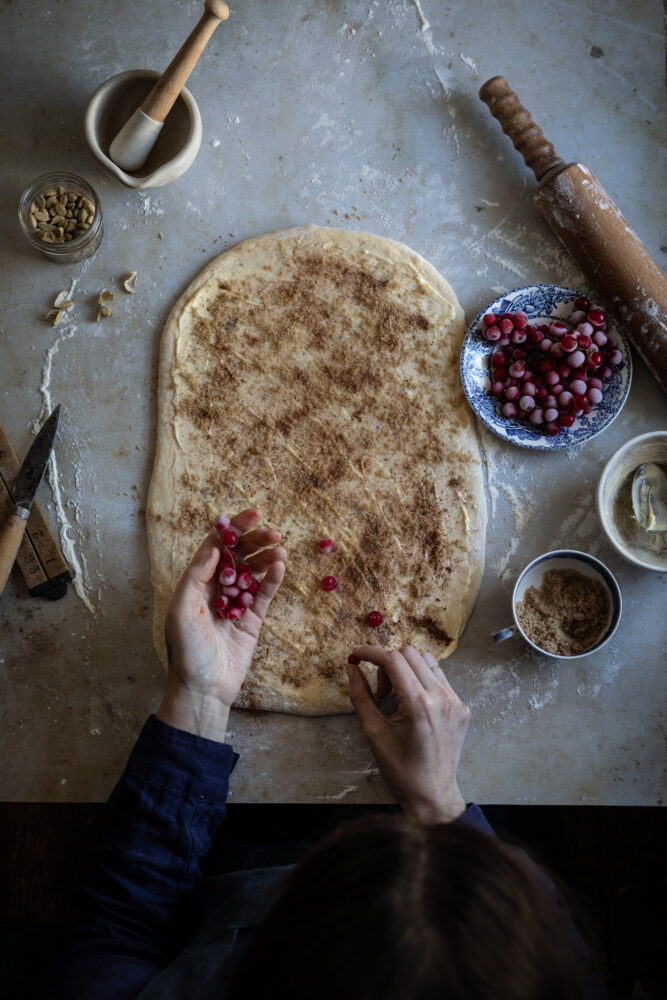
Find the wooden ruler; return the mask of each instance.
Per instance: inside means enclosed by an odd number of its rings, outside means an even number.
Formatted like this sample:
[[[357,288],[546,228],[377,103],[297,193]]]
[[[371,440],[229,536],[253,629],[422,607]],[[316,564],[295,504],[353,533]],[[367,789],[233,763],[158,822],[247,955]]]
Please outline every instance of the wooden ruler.
[[[16,560],[32,596],[44,596],[53,601],[63,597],[72,578],[70,570],[50,530],[37,500],[32,507],[26,530]],[[14,506],[11,494],[12,486],[20,468],[20,463],[1,424],[0,427],[0,526],[6,521]]]

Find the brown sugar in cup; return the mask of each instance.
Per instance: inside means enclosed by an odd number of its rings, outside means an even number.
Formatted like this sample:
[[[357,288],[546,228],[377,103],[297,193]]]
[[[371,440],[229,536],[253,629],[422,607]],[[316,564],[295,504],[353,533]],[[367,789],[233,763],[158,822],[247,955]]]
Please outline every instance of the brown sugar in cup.
[[[622,604],[620,589],[614,577],[604,564],[588,554],[572,550],[557,550],[538,557],[525,568],[518,578],[512,597],[512,607],[515,624],[494,634],[495,641],[502,641],[518,631],[529,645],[539,652],[550,656],[571,659],[591,654],[606,644],[614,633],[620,620]]]

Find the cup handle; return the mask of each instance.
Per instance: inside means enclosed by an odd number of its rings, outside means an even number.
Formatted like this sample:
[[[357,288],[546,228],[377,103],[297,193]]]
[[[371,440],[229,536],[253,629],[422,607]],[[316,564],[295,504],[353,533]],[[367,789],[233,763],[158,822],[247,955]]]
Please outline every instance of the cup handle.
[[[515,630],[515,626],[509,626],[493,634],[493,640],[496,642],[500,642],[505,640],[509,638],[514,634]]]

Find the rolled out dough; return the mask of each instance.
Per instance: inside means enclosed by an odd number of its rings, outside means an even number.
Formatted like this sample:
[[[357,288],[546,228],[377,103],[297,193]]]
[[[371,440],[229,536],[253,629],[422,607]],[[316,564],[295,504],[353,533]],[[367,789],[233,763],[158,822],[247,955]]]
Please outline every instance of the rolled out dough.
[[[351,712],[345,665],[351,646],[368,642],[396,647],[408,642],[440,659],[453,652],[477,596],[484,560],[485,506],[474,420],[463,395],[459,374],[459,353],[464,330],[464,315],[450,286],[431,265],[404,245],[365,233],[307,226],[246,240],[211,262],[183,293],[170,314],[162,337],[159,375],[158,442],[148,504],[148,530],[155,598],[154,633],[156,648],[165,663],[164,618],[173,587],[211,523],[208,516],[258,506],[264,511],[264,524],[281,530],[289,556],[285,579],[264,625],[254,661],[236,705],[309,715]],[[379,630],[368,627],[365,616],[375,609],[385,618]],[[338,589],[325,593],[320,583],[328,574],[337,577]],[[324,555],[318,546],[324,536],[335,540],[335,551]]]

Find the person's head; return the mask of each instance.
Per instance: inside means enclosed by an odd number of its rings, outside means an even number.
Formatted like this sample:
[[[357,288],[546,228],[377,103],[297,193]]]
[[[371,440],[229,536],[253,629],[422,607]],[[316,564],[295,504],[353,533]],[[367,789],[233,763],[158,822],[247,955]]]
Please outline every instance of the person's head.
[[[573,953],[571,934],[554,898],[530,861],[516,850],[463,824],[418,827],[399,817],[388,816],[344,825],[317,847],[291,873],[280,896],[273,903],[241,963],[231,992],[234,1000],[285,995],[292,1000],[350,1000],[354,998],[394,1000],[574,1000],[581,995],[582,972]]]

